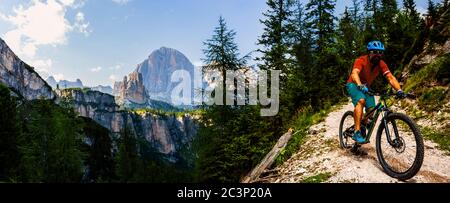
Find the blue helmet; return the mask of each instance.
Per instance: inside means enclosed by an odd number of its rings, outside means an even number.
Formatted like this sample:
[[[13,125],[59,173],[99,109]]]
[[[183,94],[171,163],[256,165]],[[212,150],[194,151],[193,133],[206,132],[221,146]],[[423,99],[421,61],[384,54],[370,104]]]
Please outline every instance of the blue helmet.
[[[385,51],[385,48],[382,42],[378,41],[372,41],[368,43],[367,47],[368,51],[374,50],[378,50]]]

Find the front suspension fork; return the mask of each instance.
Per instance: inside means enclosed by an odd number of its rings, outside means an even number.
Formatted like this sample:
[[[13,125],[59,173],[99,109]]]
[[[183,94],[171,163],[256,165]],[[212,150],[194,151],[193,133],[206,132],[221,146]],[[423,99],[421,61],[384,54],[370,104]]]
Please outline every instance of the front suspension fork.
[[[386,119],[387,117],[391,112],[387,111],[382,119],[382,121],[385,127],[385,131],[387,138],[389,144],[394,147],[398,147],[399,143],[398,141],[399,139],[399,135],[397,125],[395,121],[396,120],[393,120],[391,121],[394,133],[394,139],[391,139],[391,133],[389,130],[388,123]]]

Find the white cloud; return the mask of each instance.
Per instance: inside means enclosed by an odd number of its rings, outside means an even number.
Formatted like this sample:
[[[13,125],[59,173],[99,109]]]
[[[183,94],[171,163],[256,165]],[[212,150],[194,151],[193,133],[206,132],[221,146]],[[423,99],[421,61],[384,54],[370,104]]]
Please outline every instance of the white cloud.
[[[29,65],[33,66],[37,72],[44,75],[48,75],[50,74],[50,70],[52,66],[53,63],[51,59],[42,60],[40,59],[38,60],[34,60],[29,62]]]
[[[115,81],[117,80],[117,77],[113,74],[114,75],[110,75],[109,78],[110,80]]]
[[[89,23],[85,21],[84,13],[78,12],[73,26],[71,24],[66,18],[67,8],[70,7],[74,7],[84,3],[84,0],[49,0],[45,1],[33,0],[31,4],[27,9],[22,5],[12,8],[12,15],[7,16],[0,13],[0,19],[4,20],[12,24],[15,28],[5,33],[3,37],[16,54],[30,58],[34,57],[39,46],[48,45],[55,46],[67,43],[67,34],[74,30],[87,35],[89,34]]]
[[[34,57],[38,45],[51,45],[55,46],[61,44],[65,44],[67,40],[66,33],[72,29],[69,22],[65,17],[65,13],[66,11],[65,6],[69,6],[70,2],[63,3],[61,4],[54,0],[49,0],[45,3],[37,0],[33,0],[32,5],[26,9],[21,5],[17,8],[13,8],[13,15],[9,16],[3,16],[2,18],[16,27],[16,29],[10,31],[5,34],[5,39],[13,48],[16,53],[20,55],[23,54],[30,58]]]
[[[21,5],[14,7],[10,15],[0,14],[0,19],[10,23],[14,28],[3,34],[3,38],[12,50],[23,60],[28,61],[30,65],[35,67],[38,72],[43,75],[50,75],[53,73],[52,68],[52,59],[40,59],[35,56],[40,47],[45,46],[55,46],[67,44],[68,40],[68,33],[75,31],[83,34],[87,36],[91,31],[83,13],[78,11],[74,19],[73,26],[66,17],[68,9],[77,9],[84,5],[86,0],[31,0],[31,2],[25,6]],[[57,77],[64,78],[64,74],[52,74]]]
[[[91,72],[100,72],[102,69],[102,67],[98,66],[98,67],[93,68],[92,67]]]
[[[64,80],[64,75],[60,73],[61,74],[54,74],[53,76],[57,82],[58,81]]]
[[[113,2],[119,5],[125,5],[131,1],[132,0],[112,0]]]
[[[84,34],[85,36],[89,36],[89,35],[92,31],[89,27],[90,23],[88,22],[86,22],[84,14],[85,13],[79,12],[76,15],[76,17],[74,27],[78,32]]]
[[[60,0],[61,3],[66,6],[71,6],[74,2],[74,0]]]

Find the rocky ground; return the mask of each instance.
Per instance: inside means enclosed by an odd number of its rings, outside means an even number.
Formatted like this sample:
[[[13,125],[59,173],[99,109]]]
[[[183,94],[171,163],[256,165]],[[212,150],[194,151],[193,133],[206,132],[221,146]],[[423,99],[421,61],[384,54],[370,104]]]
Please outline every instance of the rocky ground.
[[[307,140],[302,146],[298,153],[294,155],[282,165],[267,173],[257,182],[286,183],[294,183],[303,182],[306,178],[323,174],[327,176],[322,182],[340,183],[344,182],[359,183],[363,182],[378,183],[378,182],[385,183],[402,182],[388,176],[383,170],[377,158],[375,147],[375,131],[372,135],[370,143],[365,145],[360,149],[367,154],[356,154],[340,148],[338,135],[339,123],[343,114],[347,111],[353,110],[352,104],[348,103],[328,115],[324,122],[315,125],[310,128]],[[450,156],[448,152],[439,150],[437,144],[425,139],[425,155],[423,164],[418,174],[414,177],[406,182],[440,182],[450,183]]]

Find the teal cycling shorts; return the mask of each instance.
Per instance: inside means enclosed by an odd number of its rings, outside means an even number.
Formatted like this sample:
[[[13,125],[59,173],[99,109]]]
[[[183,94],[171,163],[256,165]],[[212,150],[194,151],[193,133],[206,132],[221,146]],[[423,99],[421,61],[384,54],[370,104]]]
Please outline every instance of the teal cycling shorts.
[[[352,83],[347,83],[346,86],[347,91],[349,94],[352,100],[353,105],[356,106],[359,101],[359,100],[363,99],[365,100],[365,104],[366,110],[370,108],[376,107],[375,106],[375,100],[374,96],[368,95],[360,91],[355,83],[351,82]]]

